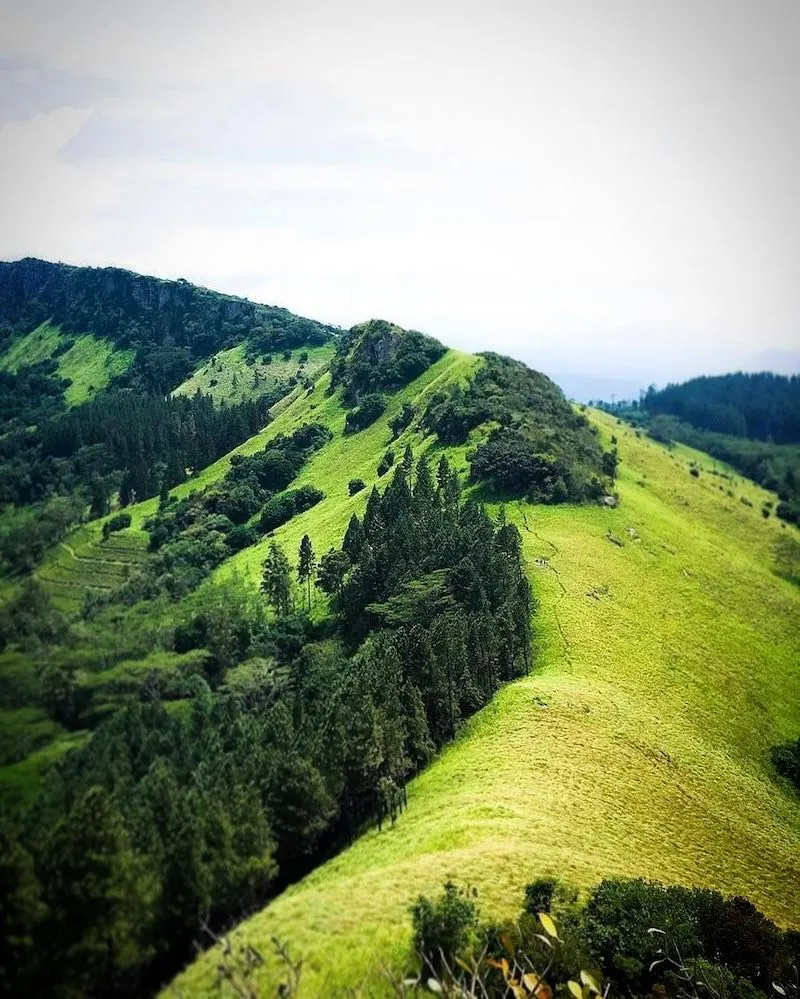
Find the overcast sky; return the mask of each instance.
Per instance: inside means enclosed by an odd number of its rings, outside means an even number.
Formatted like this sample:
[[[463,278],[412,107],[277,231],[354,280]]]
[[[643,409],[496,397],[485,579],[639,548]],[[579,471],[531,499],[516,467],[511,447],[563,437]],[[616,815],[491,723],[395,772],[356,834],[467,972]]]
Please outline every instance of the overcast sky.
[[[747,364],[800,349],[800,5],[797,0],[487,0],[483,3],[358,0],[191,0],[0,0],[0,259],[31,255],[83,264],[114,264],[166,277],[181,277],[345,326],[375,315],[430,332],[451,345],[508,352],[548,371],[620,376],[644,383]]]

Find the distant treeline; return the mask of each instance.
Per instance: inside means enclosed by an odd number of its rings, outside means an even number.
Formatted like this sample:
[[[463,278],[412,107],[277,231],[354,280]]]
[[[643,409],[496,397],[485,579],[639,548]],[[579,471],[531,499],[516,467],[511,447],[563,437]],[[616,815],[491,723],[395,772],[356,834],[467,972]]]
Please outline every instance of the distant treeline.
[[[718,376],[703,376],[658,390],[651,386],[639,404],[652,416],[664,414],[673,416],[700,429],[731,436],[752,438],[775,443],[800,443],[800,376],[789,377],[770,373],[745,374],[737,373]]]
[[[786,521],[800,523],[800,376],[737,373],[729,375],[697,378],[680,385],[670,385],[659,391],[652,387],[637,402],[597,403],[602,408],[645,428],[653,438],[666,443],[676,441],[703,451],[729,464],[762,486],[778,493],[777,515]]]

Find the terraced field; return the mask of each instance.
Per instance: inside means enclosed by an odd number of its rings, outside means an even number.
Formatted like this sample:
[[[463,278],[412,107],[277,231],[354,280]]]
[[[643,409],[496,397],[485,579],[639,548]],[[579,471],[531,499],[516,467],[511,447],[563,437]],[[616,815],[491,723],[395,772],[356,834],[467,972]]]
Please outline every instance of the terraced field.
[[[103,540],[97,524],[80,527],[60,544],[37,572],[37,577],[50,593],[56,606],[68,614],[79,611],[86,596],[91,593],[107,593],[119,586],[146,556],[148,539],[145,531],[127,530],[110,535],[107,540]]]

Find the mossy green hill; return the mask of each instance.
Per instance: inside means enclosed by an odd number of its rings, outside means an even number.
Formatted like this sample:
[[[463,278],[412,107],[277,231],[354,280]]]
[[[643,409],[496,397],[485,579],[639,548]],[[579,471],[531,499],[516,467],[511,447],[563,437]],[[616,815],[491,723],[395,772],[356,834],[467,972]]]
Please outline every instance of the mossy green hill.
[[[605,440],[616,434],[620,456],[619,507],[511,505],[506,511],[522,529],[528,566],[540,604],[534,622],[537,659],[531,676],[506,688],[409,788],[409,808],[393,828],[370,832],[243,924],[236,934],[266,954],[276,933],[304,960],[303,995],[322,996],[337,986],[353,984],[382,962],[402,963],[409,939],[408,903],[420,892],[433,892],[447,877],[477,885],[486,911],[511,916],[518,910],[523,884],[547,872],[586,886],[609,874],[633,875],[745,894],[779,923],[800,925],[800,803],[776,780],[769,759],[770,747],[795,735],[800,727],[800,593],[776,572],[776,545],[797,545],[796,531],[758,512],[770,495],[697,452],[641,439],[604,414],[591,414]],[[359,498],[346,498],[343,480],[376,462],[387,443],[386,417],[372,429],[347,441],[339,437],[310,461],[302,476],[331,491],[325,501],[276,532],[288,550],[307,530],[320,550],[339,535]],[[214,953],[203,956],[173,984],[184,996],[213,993]],[[342,419],[323,392],[292,403],[281,418],[288,425],[312,411],[317,419]],[[234,560],[240,570],[258,572],[260,552],[252,548]],[[450,354],[421,379],[429,385],[454,358]]]
[[[359,981],[382,962],[403,966],[409,942],[408,904],[421,892],[434,893],[446,878],[477,885],[486,914],[515,915],[525,882],[548,873],[586,887],[608,874],[634,875],[744,894],[779,923],[800,925],[800,803],[772,772],[770,749],[800,733],[800,593],[786,571],[800,549],[797,530],[761,513],[776,498],[699,452],[657,444],[601,413],[586,414],[596,436],[560,403],[589,470],[580,480],[589,492],[598,458],[617,443],[619,505],[506,503],[505,513],[521,530],[527,567],[539,605],[533,619],[535,658],[531,675],[508,686],[408,788],[409,807],[393,827],[369,832],[241,925],[236,934],[266,955],[276,934],[304,961],[303,995],[320,996]],[[355,383],[350,402],[382,392],[385,409],[367,428],[347,433],[347,408],[334,371],[322,371],[333,349],[328,341],[310,347],[306,378],[318,361],[314,383],[299,384],[271,410],[271,422],[243,444],[170,491],[177,499],[221,482],[236,454],[248,456],[308,423],[322,423],[333,435],[302,464],[292,487],[315,486],[325,498],[273,532],[292,561],[306,532],[319,556],[340,543],[351,514],[363,512],[370,489],[392,478],[377,471],[389,447],[400,457],[408,443],[416,456],[445,454],[462,473],[472,449],[491,440],[505,417],[493,409],[454,446],[421,427],[431,400],[471,380],[488,360],[449,350],[407,384],[405,370],[391,384]],[[148,560],[146,522],[158,512],[159,499],[130,506],[131,527],[103,540],[101,520],[81,526],[37,569],[38,578],[63,609],[77,613],[86,594],[111,591]],[[41,771],[89,734],[64,731],[26,703],[10,705],[3,726],[30,751],[3,771],[3,783],[29,796]],[[150,668],[177,669],[184,663],[166,639],[154,651],[109,657],[106,669],[78,671],[98,711],[112,709]],[[220,563],[206,588],[233,577],[258,582],[271,537],[265,537]],[[175,990],[190,996],[214,993],[215,956],[207,953],[174,982]],[[254,377],[244,351],[214,342],[231,387],[235,370]],[[12,653],[7,664],[19,673],[12,686],[22,690],[29,662]],[[275,972],[269,962],[259,973],[267,995]],[[367,488],[350,496],[350,479],[362,479]],[[211,381],[209,361],[191,377]],[[325,599],[318,594],[315,616],[324,615]],[[487,489],[472,485],[473,495],[486,499]],[[407,426],[399,419],[410,408],[415,416]]]

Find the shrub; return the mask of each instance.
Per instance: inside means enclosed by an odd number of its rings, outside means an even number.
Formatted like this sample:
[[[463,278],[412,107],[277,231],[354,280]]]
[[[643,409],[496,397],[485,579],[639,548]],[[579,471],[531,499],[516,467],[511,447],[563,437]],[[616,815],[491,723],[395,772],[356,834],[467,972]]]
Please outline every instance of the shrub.
[[[361,478],[350,479],[348,485],[349,495],[353,496],[365,488],[365,483]]]
[[[294,491],[295,505],[296,512],[302,512],[308,510],[322,500],[325,495],[323,491],[311,485],[305,485]]]
[[[290,520],[295,512],[295,496],[293,492],[287,491],[275,496],[266,503],[261,514],[259,524],[260,530],[264,533],[268,533]]]
[[[377,468],[377,473],[379,477],[383,476],[394,464],[395,456],[393,450],[388,450],[382,458]]]
[[[116,533],[129,527],[131,523],[131,515],[127,513],[121,513],[112,517],[103,524],[102,533],[104,541],[108,538],[111,533]]]
[[[399,413],[389,421],[389,426],[392,431],[393,439],[398,438],[403,431],[410,425],[415,415],[415,410],[410,404],[405,403]]]
[[[452,882],[447,882],[441,895],[433,901],[421,895],[410,908],[412,919],[414,948],[421,956],[425,965],[436,975],[442,971],[443,957],[451,966],[455,957],[468,951],[479,924],[476,905],[473,900],[475,892],[457,888]]]
[[[345,424],[345,433],[354,433],[364,429],[374,423],[384,412],[387,404],[385,399],[380,393],[372,393],[363,397],[361,404],[348,412]]]
[[[691,467],[690,470],[690,475],[696,478],[699,478],[700,474],[699,469],[696,467]]]
[[[557,879],[550,877],[535,879],[525,887],[524,910],[530,914],[535,915],[540,912],[549,912],[558,883]]]
[[[800,794],[800,736],[795,742],[791,742],[775,747],[772,751],[772,760],[776,770],[782,776],[787,778],[795,787]]]

